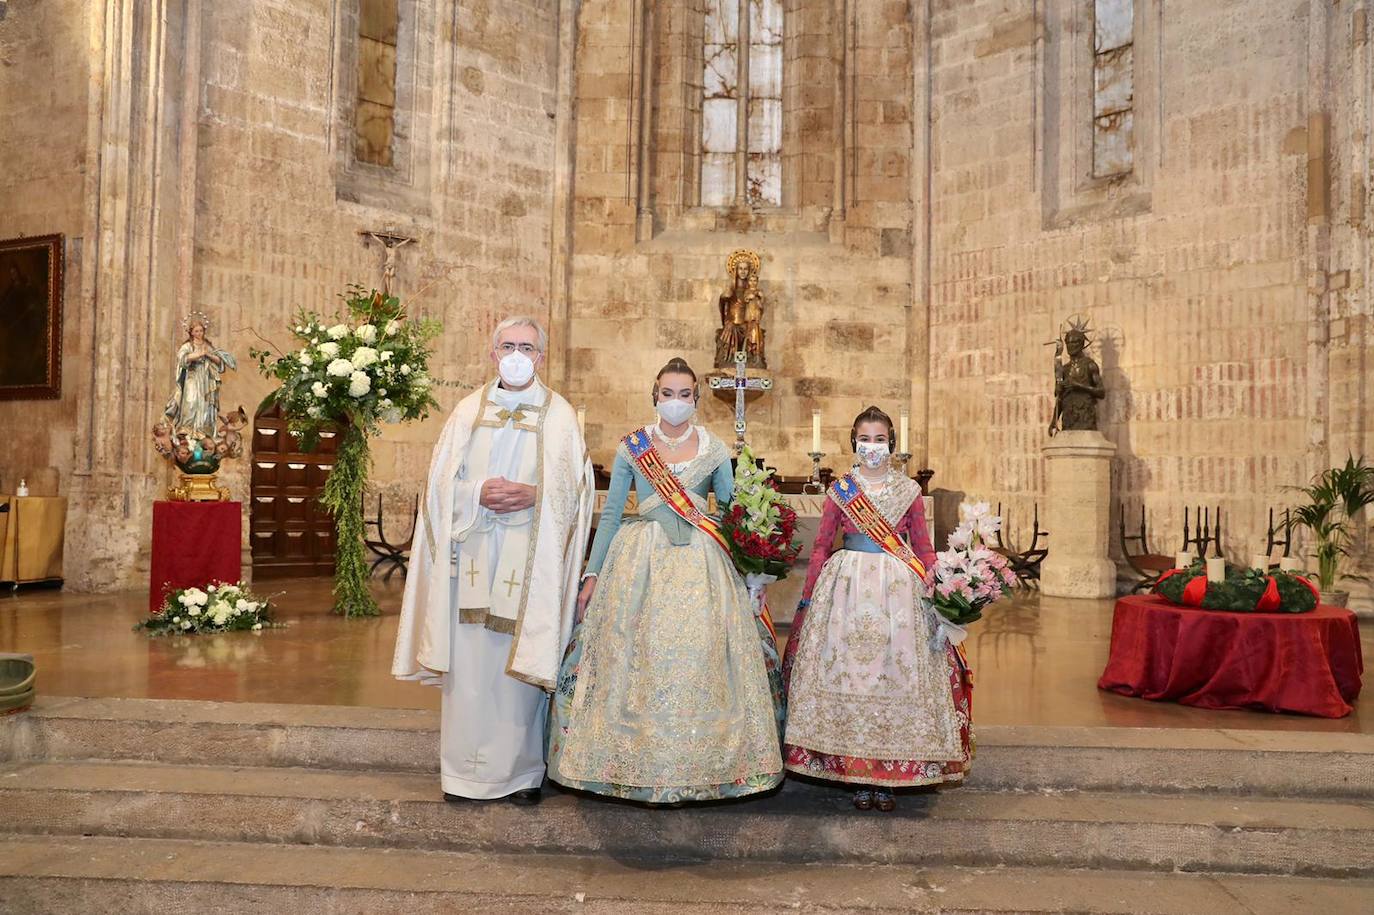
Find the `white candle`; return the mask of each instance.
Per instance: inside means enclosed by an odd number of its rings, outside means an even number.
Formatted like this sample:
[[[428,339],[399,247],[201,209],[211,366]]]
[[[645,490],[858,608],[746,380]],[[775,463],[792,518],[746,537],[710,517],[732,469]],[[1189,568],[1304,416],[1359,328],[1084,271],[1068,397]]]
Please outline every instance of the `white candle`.
[[[1301,572],[1303,567],[1301,558],[1288,556],[1280,559],[1279,564],[1281,570],[1287,572]]]
[[[821,453],[821,410],[813,410],[812,415],[812,442],[811,449],[812,453]]]
[[[1209,583],[1222,583],[1225,579],[1225,560],[1221,557],[1214,557],[1206,559],[1206,569],[1207,579]]]
[[[579,427],[579,431],[585,436],[586,408],[585,406],[579,406],[577,409],[577,422]]]
[[[903,454],[909,454],[909,416],[907,411],[903,410],[900,415],[900,427],[899,431],[900,445],[899,451]]]
[[[1268,556],[1264,554],[1253,554],[1250,559],[1250,564],[1252,568],[1262,571],[1267,571],[1269,564]]]
[[[1177,569],[1188,569],[1192,564],[1194,558],[1192,553],[1187,551],[1183,551],[1176,554],[1174,567]]]

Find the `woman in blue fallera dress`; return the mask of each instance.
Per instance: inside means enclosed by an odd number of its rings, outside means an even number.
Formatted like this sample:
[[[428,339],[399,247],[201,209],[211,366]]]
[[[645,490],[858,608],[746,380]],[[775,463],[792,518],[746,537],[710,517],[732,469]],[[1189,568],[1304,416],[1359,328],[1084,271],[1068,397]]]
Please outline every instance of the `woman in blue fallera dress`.
[[[780,752],[781,680],[776,647],[729,556],[713,539],[673,511],[647,477],[629,447],[630,435],[617,449],[607,502],[599,523],[579,601],[580,621],[574,630],[553,700],[548,766],[550,778],[566,786],[618,798],[658,804],[740,797],[772,789],[784,778]],[[682,359],[674,359],[658,374],[652,394],[660,421],[634,434],[640,451],[648,440],[693,504],[704,512],[711,491],[723,511],[733,495],[733,471],[727,446],[691,420],[699,394],[696,375]],[[637,496],[637,516],[622,517],[632,485]]]

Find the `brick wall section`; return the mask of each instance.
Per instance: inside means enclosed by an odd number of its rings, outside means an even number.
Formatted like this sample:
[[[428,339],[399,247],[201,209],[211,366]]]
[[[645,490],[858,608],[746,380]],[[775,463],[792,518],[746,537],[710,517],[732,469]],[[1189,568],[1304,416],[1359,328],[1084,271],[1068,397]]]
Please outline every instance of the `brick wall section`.
[[[1316,462],[1310,442],[1308,336],[1314,305],[1309,293],[1306,131],[1310,102],[1300,76],[1307,68],[1307,4],[1250,2],[1169,5],[1161,41],[1163,126],[1149,184],[1150,208],[1140,216],[1084,218],[1063,228],[1047,229],[1039,187],[1035,110],[1039,69],[1035,29],[1008,28],[1030,5],[1004,2],[937,3],[933,23],[933,269],[931,299],[931,458],[938,484],[1014,505],[1021,524],[1028,524],[1031,499],[1044,497],[1044,473],[1039,451],[1051,411],[1051,349],[1042,345],[1070,313],[1086,312],[1099,332],[1093,354],[1102,365],[1110,394],[1100,410],[1103,432],[1118,445],[1113,491],[1136,513],[1146,504],[1158,549],[1175,551],[1185,504],[1221,505],[1227,517],[1226,544],[1234,559],[1259,550],[1268,508],[1289,498],[1282,487],[1302,481]],[[1333,371],[1332,400],[1343,410],[1370,410],[1367,402],[1335,388],[1341,371]]]

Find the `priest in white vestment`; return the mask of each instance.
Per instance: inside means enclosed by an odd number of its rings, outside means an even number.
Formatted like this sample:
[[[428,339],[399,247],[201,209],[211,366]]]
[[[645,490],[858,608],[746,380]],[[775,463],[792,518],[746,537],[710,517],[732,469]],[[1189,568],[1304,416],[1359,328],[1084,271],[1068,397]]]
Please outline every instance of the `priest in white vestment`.
[[[531,318],[511,318],[498,325],[491,350],[499,377],[462,400],[449,418],[434,451],[412,549],[392,670],[395,677],[441,685],[441,786],[447,800],[508,798],[516,803],[537,804],[545,769],[545,726],[549,698],[572,627],[580,572],[593,510],[594,478],[582,433],[569,402],[542,384],[536,374],[547,344],[546,332]]]

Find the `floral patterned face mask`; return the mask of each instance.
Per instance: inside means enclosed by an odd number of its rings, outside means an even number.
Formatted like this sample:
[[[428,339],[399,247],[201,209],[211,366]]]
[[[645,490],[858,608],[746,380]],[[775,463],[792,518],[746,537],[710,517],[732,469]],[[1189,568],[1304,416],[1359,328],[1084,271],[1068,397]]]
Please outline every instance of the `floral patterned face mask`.
[[[866,467],[870,469],[876,469],[881,466],[889,459],[890,453],[888,444],[884,442],[873,443],[869,442],[860,442],[856,445],[858,460]]]

